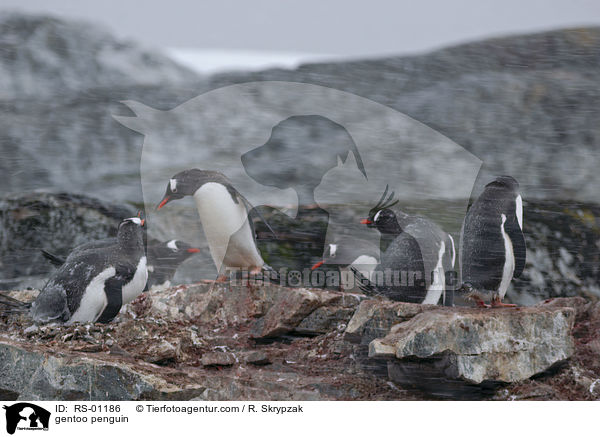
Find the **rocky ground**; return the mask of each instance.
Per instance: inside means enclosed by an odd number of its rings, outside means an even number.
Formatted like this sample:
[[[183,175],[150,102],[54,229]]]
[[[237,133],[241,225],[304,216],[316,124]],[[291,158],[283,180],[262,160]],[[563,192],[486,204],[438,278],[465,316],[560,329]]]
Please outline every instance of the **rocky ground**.
[[[270,285],[253,288],[205,283],[150,292],[128,307],[110,324],[32,327],[25,317],[1,318],[0,353],[0,397],[4,399],[130,399],[215,400],[391,400],[450,399],[600,399],[600,304],[580,298],[559,299],[521,310],[485,310],[465,308],[445,308],[401,303],[324,290],[293,289]],[[377,354],[375,344],[386,344],[391,355]],[[33,298],[35,291],[11,293],[22,299]],[[476,380],[483,368],[485,381]],[[405,345],[395,350],[399,338]],[[477,365],[465,365],[465,360],[473,360]],[[442,321],[433,326],[427,320]]]

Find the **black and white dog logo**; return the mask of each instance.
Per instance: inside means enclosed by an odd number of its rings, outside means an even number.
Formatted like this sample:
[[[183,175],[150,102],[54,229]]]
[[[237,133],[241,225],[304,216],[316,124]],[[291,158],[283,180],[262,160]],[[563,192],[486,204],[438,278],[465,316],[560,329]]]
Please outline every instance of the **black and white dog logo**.
[[[21,402],[23,403],[17,403],[10,406],[4,406],[6,418],[6,429],[9,434],[14,434],[16,430],[48,430],[49,422],[51,413],[43,408],[31,403]]]

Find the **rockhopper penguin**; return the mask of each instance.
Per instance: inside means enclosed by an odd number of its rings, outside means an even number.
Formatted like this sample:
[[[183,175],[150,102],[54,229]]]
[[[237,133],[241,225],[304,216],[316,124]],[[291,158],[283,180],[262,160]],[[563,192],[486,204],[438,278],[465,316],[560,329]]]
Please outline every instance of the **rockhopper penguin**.
[[[139,295],[145,287],[147,279],[146,256],[144,251],[142,229],[145,221],[137,217],[124,219],[119,226],[115,245],[89,249],[68,257],[66,261],[54,274],[31,305],[30,314],[34,321],[41,323],[57,322],[69,324],[76,322],[110,322],[118,313],[123,305],[129,303]]]
[[[461,291],[476,302],[478,306],[485,307],[484,298],[491,298],[491,307],[516,306],[502,303],[504,297],[513,277],[519,277],[525,265],[526,257],[526,245],[522,229],[523,225],[523,208],[518,182],[510,176],[500,176],[486,186],[483,192],[468,211],[463,224],[460,243],[460,257],[462,286]]]
[[[456,257],[453,238],[434,223],[424,217],[412,216],[401,212],[396,214],[391,208],[399,201],[393,201],[394,191],[388,195],[388,186],[385,190],[377,205],[370,210],[368,217],[360,222],[370,227],[377,229],[382,236],[382,243],[385,237],[388,242],[382,245],[381,263],[374,271],[389,269],[395,272],[412,272],[416,276],[423,275],[424,286],[415,284],[411,287],[378,287],[363,280],[363,291],[380,292],[395,300],[437,305],[441,298],[443,304],[447,306],[453,306],[453,292],[447,288],[446,279],[446,274],[452,271]]]
[[[206,236],[212,258],[219,273],[219,281],[225,280],[227,270],[231,268],[246,270],[251,274],[257,274],[263,269],[273,273],[271,269],[264,261],[257,247],[253,225],[249,215],[253,208],[246,198],[234,188],[230,180],[220,172],[196,169],[189,169],[176,174],[170,179],[164,196],[156,209],[160,209],[169,202],[191,195],[195,201],[204,232]]]

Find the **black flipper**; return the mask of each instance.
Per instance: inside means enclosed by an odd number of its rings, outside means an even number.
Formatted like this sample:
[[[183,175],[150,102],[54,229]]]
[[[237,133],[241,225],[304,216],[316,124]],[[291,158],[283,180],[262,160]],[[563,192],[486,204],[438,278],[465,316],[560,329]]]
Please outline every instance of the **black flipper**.
[[[134,266],[126,264],[121,264],[116,267],[116,274],[105,281],[104,289],[107,299],[107,305],[101,314],[97,319],[96,322],[101,323],[108,323],[114,319],[121,309],[123,303],[122,298],[122,287],[130,281],[131,281],[135,274],[136,269]]]
[[[113,277],[106,280],[104,289],[108,302],[106,307],[96,321],[99,323],[108,323],[116,317],[122,306],[122,291],[123,281],[114,277]]]
[[[368,279],[360,272],[354,267],[350,267],[350,268],[354,275],[358,286],[360,290],[364,293],[369,296],[380,296],[384,294],[379,290],[377,286]]]
[[[276,234],[270,225],[264,217],[257,208],[256,208],[240,193],[232,186],[230,185],[227,187],[230,193],[235,193],[231,196],[235,199],[236,195],[240,199],[241,199],[245,206],[247,210],[249,215],[252,214],[256,214],[259,218],[267,227],[272,234],[275,239],[279,239]],[[251,229],[254,236],[254,229],[252,221],[249,216],[248,220],[250,223]]]
[[[44,257],[48,260],[50,261],[50,263],[58,267],[62,266],[65,262],[65,259],[51,253],[43,249],[42,248],[41,252]]]
[[[514,278],[518,278],[522,274],[526,261],[526,244],[523,233],[515,216],[508,219],[505,224],[505,231],[510,239],[513,247],[513,251],[515,259],[515,268],[513,276]]]

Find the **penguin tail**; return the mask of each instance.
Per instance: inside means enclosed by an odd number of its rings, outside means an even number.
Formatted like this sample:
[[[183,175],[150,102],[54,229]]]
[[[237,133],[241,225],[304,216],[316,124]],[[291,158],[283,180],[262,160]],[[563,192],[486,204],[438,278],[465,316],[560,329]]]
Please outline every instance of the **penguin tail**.
[[[351,267],[351,271],[353,272],[356,282],[360,290],[365,294],[369,296],[379,296],[383,293],[377,288],[376,284],[374,284],[360,272],[354,267]]]
[[[263,272],[266,274],[270,282],[280,282],[281,278],[278,272],[270,266],[269,265],[265,263],[262,267]]]
[[[13,298],[5,294],[0,293],[0,304],[6,308],[0,308],[0,315],[4,315],[28,312],[32,304],[28,302],[23,302],[19,300]]]
[[[62,266],[66,260],[62,258],[43,249],[42,248],[41,252],[44,257],[48,260],[50,261],[50,263],[58,267]]]

